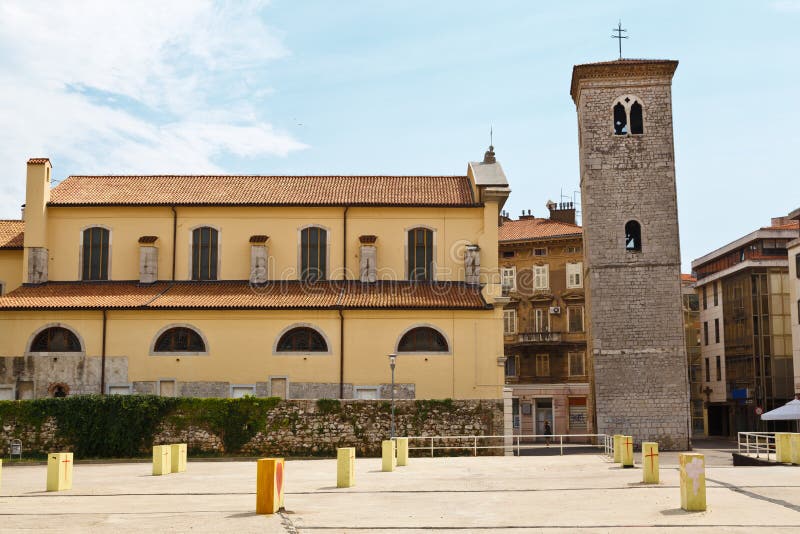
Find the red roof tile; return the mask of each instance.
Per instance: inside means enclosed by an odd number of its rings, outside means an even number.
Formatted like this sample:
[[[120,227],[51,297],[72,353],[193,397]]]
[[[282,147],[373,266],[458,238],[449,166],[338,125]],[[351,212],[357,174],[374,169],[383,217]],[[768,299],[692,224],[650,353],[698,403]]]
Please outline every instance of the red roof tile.
[[[577,225],[541,218],[531,218],[505,222],[499,228],[499,233],[498,238],[500,242],[506,242],[536,240],[560,237],[578,237],[582,236],[582,228]]]
[[[0,249],[22,249],[24,244],[24,222],[21,220],[0,220]]]
[[[110,309],[137,308],[160,309],[336,309],[340,307],[349,309],[487,309],[479,287],[457,282],[415,283],[403,281],[366,284],[355,281],[328,281],[313,283],[304,283],[295,281],[275,282],[254,286],[245,281],[221,281],[217,282],[160,282],[150,285],[141,285],[136,282],[107,282],[103,283],[59,282],[35,286],[23,286],[0,298],[0,310],[43,309]]]
[[[43,164],[49,162],[49,158],[30,158],[27,162],[27,164]]]
[[[796,220],[795,221],[791,221],[781,224],[773,225],[766,227],[762,227],[761,230],[785,230],[800,229],[800,221]]]
[[[681,280],[684,282],[696,282],[697,280],[695,277],[690,274],[686,274],[682,273],[681,276]]]
[[[466,176],[70,176],[51,191],[50,205],[301,205],[342,206],[347,205],[468,206],[476,205],[469,180]]]

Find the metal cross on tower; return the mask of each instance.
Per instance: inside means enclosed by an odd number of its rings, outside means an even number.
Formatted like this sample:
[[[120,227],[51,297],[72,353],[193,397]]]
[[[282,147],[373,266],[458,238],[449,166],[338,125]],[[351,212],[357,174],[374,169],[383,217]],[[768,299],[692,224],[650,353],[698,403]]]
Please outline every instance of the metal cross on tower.
[[[617,28],[611,30],[617,34],[610,37],[618,39],[619,47],[619,59],[622,60],[622,49],[621,47],[622,39],[628,39],[628,36],[622,35],[622,34],[627,32],[627,30],[621,27],[621,20],[620,20]]]

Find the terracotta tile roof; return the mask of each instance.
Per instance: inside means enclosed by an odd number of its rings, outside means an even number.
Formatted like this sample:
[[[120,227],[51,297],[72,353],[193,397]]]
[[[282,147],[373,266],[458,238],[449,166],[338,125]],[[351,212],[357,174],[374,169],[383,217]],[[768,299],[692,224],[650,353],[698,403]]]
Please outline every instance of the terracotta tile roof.
[[[49,162],[49,158],[30,158],[27,162],[27,164],[43,164]]]
[[[469,179],[465,176],[70,176],[51,191],[50,206],[65,205],[306,205],[337,206],[352,205],[467,206],[475,204]]]
[[[158,240],[158,236],[144,235],[145,236],[141,236],[138,240],[138,243],[143,244],[150,244],[154,243]]]
[[[682,273],[681,276],[681,280],[684,282],[696,282],[697,280],[695,277],[690,274],[686,274]]]
[[[402,281],[366,284],[356,281],[330,281],[311,283],[292,281],[283,282],[277,281],[253,287],[246,281],[221,281],[217,282],[160,282],[150,285],[141,285],[136,282],[105,282],[101,283],[59,282],[35,286],[23,286],[0,298],[0,310],[45,309],[115,309],[136,308],[159,309],[336,309],[340,307],[347,309],[483,309],[489,307],[482,297],[480,288],[457,282],[414,283]]]
[[[265,235],[252,235],[249,240],[250,243],[266,243],[266,242],[269,238],[269,236]]]
[[[498,238],[500,242],[505,242],[535,240],[560,237],[578,237],[582,236],[582,228],[577,225],[561,222],[543,218],[532,218],[505,222],[499,228],[499,234]]]
[[[24,222],[21,220],[0,220],[0,249],[22,249],[24,244]]]
[[[773,225],[766,227],[762,227],[761,230],[785,230],[800,229],[800,221],[794,220],[796,221],[791,221],[781,224]]]

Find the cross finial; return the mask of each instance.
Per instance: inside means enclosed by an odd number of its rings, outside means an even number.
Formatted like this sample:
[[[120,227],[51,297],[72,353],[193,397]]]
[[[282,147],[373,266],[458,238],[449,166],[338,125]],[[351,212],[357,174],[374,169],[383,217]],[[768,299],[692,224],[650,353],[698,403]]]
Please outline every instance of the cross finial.
[[[619,59],[622,60],[622,49],[621,47],[622,39],[626,39],[629,37],[621,34],[628,32],[621,27],[621,20],[619,20],[617,28],[612,29],[613,32],[616,32],[616,35],[610,36],[613,38],[618,39],[619,47]]]

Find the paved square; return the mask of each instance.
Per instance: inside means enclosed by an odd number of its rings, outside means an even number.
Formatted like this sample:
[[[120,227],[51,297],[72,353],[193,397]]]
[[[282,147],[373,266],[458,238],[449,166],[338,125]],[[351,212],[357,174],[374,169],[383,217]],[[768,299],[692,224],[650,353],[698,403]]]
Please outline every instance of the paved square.
[[[198,532],[429,532],[438,530],[468,532],[607,532],[611,531],[750,532],[758,530],[797,532],[800,527],[800,467],[729,467],[729,455],[708,453],[708,512],[688,513],[681,511],[675,453],[663,453],[661,485],[642,486],[640,469],[621,469],[600,455],[502,457],[412,458],[409,465],[390,473],[381,472],[379,458],[359,459],[356,464],[356,486],[337,490],[335,460],[291,461],[286,464],[286,513],[274,516],[255,516],[255,462],[190,462],[186,473],[151,477],[149,463],[75,464],[73,490],[56,493],[44,493],[46,466],[4,467],[0,500],[0,532],[36,531],[41,532],[117,532],[121,531]]]

